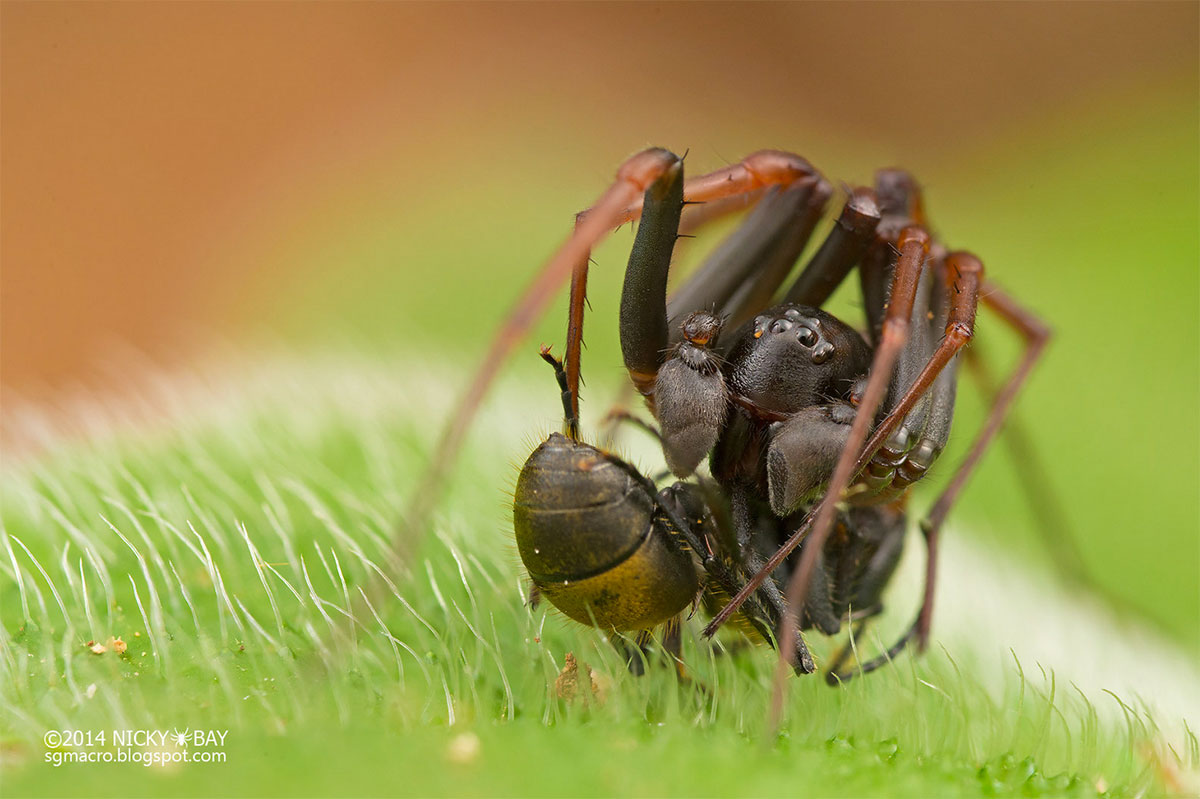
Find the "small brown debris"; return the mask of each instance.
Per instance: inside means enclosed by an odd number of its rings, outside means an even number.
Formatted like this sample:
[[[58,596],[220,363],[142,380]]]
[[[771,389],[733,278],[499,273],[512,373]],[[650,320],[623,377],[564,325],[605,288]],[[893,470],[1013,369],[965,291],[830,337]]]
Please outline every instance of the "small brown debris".
[[[595,671],[588,667],[591,691],[598,705],[603,705],[606,701],[611,684],[611,679],[608,677]]]
[[[589,704],[589,699],[594,699],[598,705],[606,701],[611,682],[609,678],[592,670],[586,663],[582,664],[583,673],[587,675],[585,680],[580,680],[580,664],[573,652],[568,652],[564,658],[564,666],[555,681],[555,692],[558,697],[570,702],[578,698],[582,700],[585,706]]]
[[[577,696],[579,687],[578,682],[578,664],[574,652],[567,652],[564,659],[564,666],[555,681],[555,692],[558,697],[570,701]]]
[[[106,642],[106,646],[118,655],[121,655],[125,653],[127,649],[127,645],[120,636],[112,637],[111,635]]]

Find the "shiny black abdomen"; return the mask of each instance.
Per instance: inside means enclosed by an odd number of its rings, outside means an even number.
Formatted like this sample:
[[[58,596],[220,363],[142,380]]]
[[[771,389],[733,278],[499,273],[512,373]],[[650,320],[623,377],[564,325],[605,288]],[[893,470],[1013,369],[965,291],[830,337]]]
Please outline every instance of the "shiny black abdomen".
[[[656,501],[646,485],[635,478],[632,467],[591,446],[554,433],[534,451],[524,465],[517,482],[513,512],[518,550],[534,584],[551,603],[575,621],[620,630],[647,630],[678,614],[698,593],[698,580],[692,557],[678,546],[656,508]]]

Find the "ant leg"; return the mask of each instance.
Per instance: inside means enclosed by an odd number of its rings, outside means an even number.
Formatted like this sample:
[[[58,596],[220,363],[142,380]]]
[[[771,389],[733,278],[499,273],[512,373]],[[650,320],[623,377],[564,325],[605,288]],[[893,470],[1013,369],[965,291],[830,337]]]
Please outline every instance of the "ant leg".
[[[548,346],[543,345],[540,350],[540,357],[554,369],[556,380],[560,388],[562,404],[563,404],[565,434],[574,439],[578,438],[579,420],[572,402],[572,396],[569,390],[567,378],[562,361],[552,355]]]
[[[826,683],[831,686],[847,681],[854,675],[854,671],[846,672],[840,672],[841,668],[851,654],[856,654],[856,641],[861,640],[861,635],[868,623],[869,618],[863,618],[856,621],[852,626],[848,641],[843,645],[829,663],[825,675]]]
[[[604,421],[611,425],[611,429],[615,431],[616,427],[622,423],[627,423],[642,430],[650,435],[662,445],[662,434],[654,425],[637,416],[624,407],[615,407],[607,413]]]
[[[627,638],[617,633],[610,633],[609,641],[620,656],[624,659],[626,667],[630,674],[637,677],[644,676],[648,660],[648,645],[651,639],[651,633],[647,630],[641,630],[636,633],[634,640],[631,644]]]
[[[661,639],[663,652],[673,665],[676,671],[677,676],[681,682],[691,682],[692,678],[682,659],[682,615],[678,615],[667,621],[664,626]]]

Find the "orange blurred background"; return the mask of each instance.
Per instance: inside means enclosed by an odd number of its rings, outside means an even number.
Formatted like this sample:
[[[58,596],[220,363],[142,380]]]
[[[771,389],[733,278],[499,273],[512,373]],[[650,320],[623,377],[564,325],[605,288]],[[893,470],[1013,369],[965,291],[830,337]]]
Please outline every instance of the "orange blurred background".
[[[727,142],[798,149],[799,130],[855,142],[865,157],[912,164],[990,139],[1075,101],[1137,94],[1139,86],[1194,82],[1198,17],[1195,3],[1143,4],[446,5],[363,3],[2,3],[2,383],[33,396],[79,380],[120,343],[170,361],[202,347],[211,332],[234,335],[250,319],[269,318],[274,286],[305,279],[279,252],[348,193],[377,192],[414,211],[431,197],[465,193],[496,164],[520,164],[530,183],[580,184],[584,203],[624,155],[648,143],[699,147],[709,167],[740,156]],[[859,179],[880,161],[863,161]],[[567,227],[562,208],[546,208]]]

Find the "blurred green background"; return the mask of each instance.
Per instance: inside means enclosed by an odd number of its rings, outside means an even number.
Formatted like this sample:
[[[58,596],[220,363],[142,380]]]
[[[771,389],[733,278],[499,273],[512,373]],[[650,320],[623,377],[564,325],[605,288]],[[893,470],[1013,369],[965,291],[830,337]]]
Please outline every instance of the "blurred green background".
[[[287,352],[364,353],[407,375],[410,389],[449,367],[466,380],[512,301],[629,154],[652,143],[688,153],[689,174],[709,171],[764,146],[800,152],[835,182],[868,183],[877,166],[904,165],[923,181],[931,219],[946,242],[978,252],[994,280],[1050,322],[1057,336],[1018,404],[1089,570],[1106,592],[1191,652],[1200,655],[1200,328],[1200,160],[1200,7],[1193,3],[740,5],[8,4],[1,5],[3,304],[3,429],[6,460],[33,445],[12,411],[23,402],[56,408],[82,386],[119,397],[130,377],[125,345],[174,370],[209,353],[269,343]],[[1017,463],[999,446],[978,472],[951,519],[954,534],[975,535],[1053,575],[1016,481]],[[614,326],[621,274],[632,236],[626,228],[595,253],[585,363],[585,423],[598,421],[623,381]],[[535,350],[542,341],[562,347],[564,304],[560,299],[507,368],[531,385],[554,391]],[[1018,353],[1012,334],[985,312],[975,342],[999,373]],[[982,414],[977,391],[963,389],[948,468]],[[505,472],[478,481],[498,511],[480,526],[491,532],[513,475]],[[552,401],[529,413],[531,439],[555,424]],[[679,258],[684,269],[720,238],[715,229]],[[838,294],[836,310],[857,319],[853,291]],[[934,488],[922,485],[916,508],[924,508]]]

